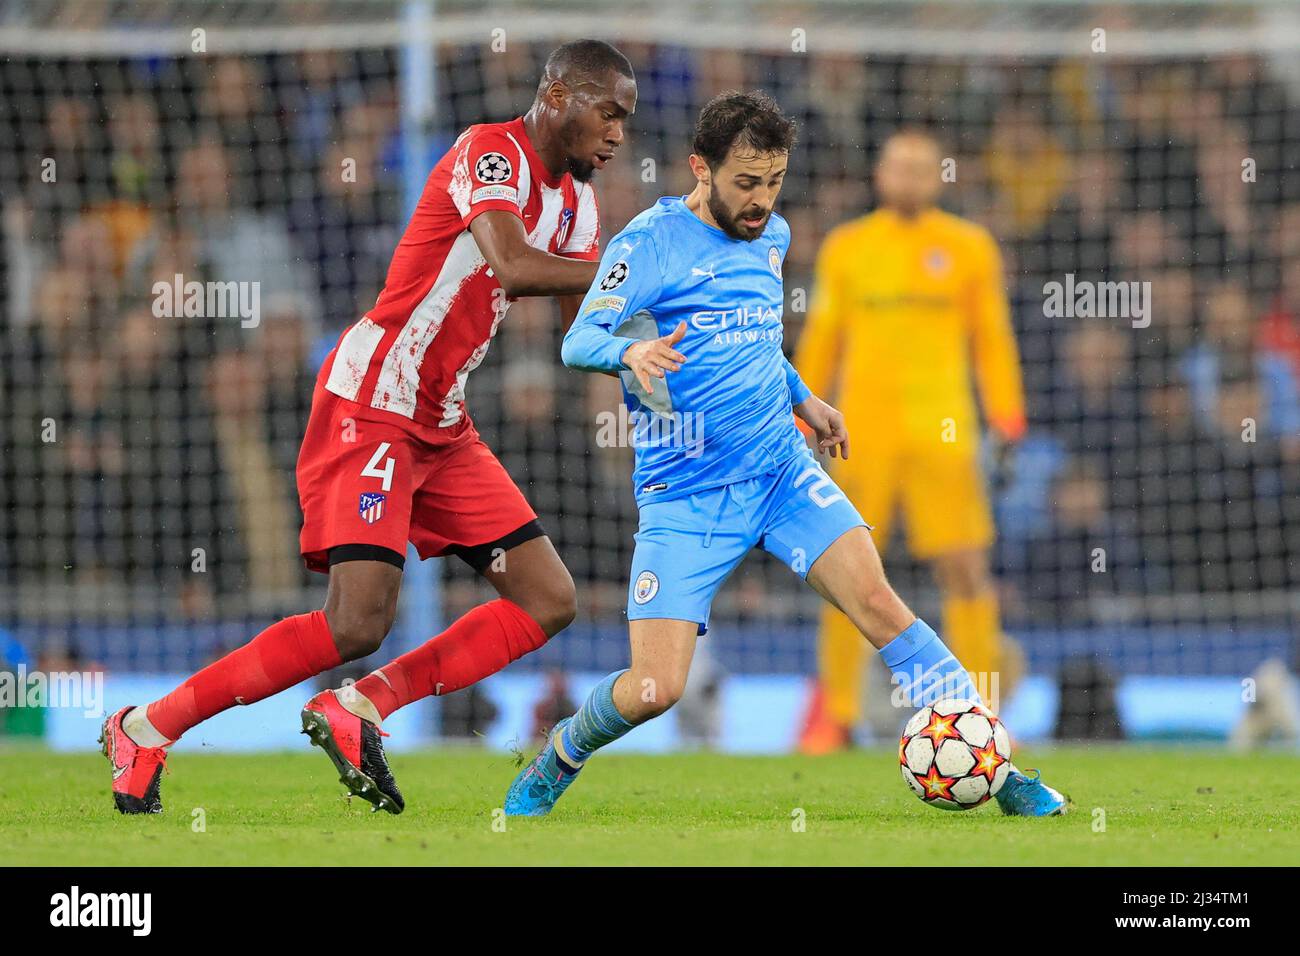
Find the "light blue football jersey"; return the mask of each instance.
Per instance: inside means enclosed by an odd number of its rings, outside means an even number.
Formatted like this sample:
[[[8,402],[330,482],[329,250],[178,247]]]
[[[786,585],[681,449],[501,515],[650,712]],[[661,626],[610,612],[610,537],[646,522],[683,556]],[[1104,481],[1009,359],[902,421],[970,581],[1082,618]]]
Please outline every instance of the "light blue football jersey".
[[[810,393],[784,355],[782,265],[791,237],[786,221],[773,211],[762,236],[752,241],[736,240],[697,217],[680,197],[666,197],[634,218],[608,245],[599,273],[562,345],[564,364],[585,370],[620,373],[635,452],[634,480],[638,503],[674,498],[773,472],[806,446],[793,419],[792,408]],[[682,369],[655,380],[653,393],[648,395],[622,361],[623,352],[634,342],[670,334],[682,320],[687,324],[686,335],[676,348],[688,358]]]

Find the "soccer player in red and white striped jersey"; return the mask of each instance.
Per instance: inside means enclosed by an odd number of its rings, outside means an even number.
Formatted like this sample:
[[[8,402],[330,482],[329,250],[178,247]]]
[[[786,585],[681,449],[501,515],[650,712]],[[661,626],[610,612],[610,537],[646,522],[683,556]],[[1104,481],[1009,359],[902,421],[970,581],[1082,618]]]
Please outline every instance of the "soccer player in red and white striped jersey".
[[[188,729],[233,705],[253,703],[380,647],[393,622],[407,541],[424,557],[455,553],[492,583],[501,597],[468,612],[440,634],[348,688],[318,694],[303,709],[303,730],[330,755],[349,790],[393,814],[405,806],[384,758],[378,726],[390,712],[414,700],[467,687],[538,647],[573,620],[576,602],[573,581],[523,495],[476,431],[464,404],[466,379],[482,361],[514,298],[557,295],[566,326],[595,278],[599,250],[598,207],[590,179],[614,157],[637,97],[633,70],[623,53],[601,41],[579,39],[552,52],[529,113],[508,122],[472,126],[434,168],[392,260],[383,290],[374,306],[345,332],[320,371],[297,468],[304,523],[299,547],[309,568],[330,574],[325,608],[280,621],[148,706],[122,708],[104,723],[103,745],[113,765],[115,803],[122,813],[160,812],[159,781],[167,749]]]

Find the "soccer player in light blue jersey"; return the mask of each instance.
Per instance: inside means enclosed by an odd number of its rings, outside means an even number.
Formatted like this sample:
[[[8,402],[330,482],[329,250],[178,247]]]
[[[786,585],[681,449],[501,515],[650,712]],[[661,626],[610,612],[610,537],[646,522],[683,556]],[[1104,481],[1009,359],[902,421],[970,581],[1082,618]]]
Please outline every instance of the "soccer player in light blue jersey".
[[[704,106],[697,124],[690,164],[698,184],[689,196],[662,198],[609,242],[599,273],[563,343],[562,357],[568,367],[620,375],[633,428],[634,478],[640,515],[627,604],[632,665],[602,680],[574,716],[559,721],[539,754],[510,785],[504,808],[509,815],[547,814],[596,750],[670,708],[683,693],[697,638],[706,631],[712,599],[730,573],[756,545],[776,556],[849,617],[890,667],[907,702],[916,706],[950,697],[980,700],[970,677],[933,630],[910,611],[889,585],[866,523],[819,463],[795,424],[795,415],[809,427],[821,453],[848,456],[850,443],[842,414],[810,392],[783,354],[783,263],[790,241],[789,225],[774,211],[795,137],[794,125],[765,93],[723,93]],[[1067,802],[1058,792],[1013,768],[996,797],[1005,813],[1036,816],[1062,813]]]

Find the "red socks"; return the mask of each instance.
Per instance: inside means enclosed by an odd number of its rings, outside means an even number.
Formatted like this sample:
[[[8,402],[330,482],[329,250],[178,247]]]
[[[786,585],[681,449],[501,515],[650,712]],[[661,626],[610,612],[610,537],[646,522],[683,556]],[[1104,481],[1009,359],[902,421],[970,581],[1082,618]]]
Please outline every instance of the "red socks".
[[[548,638],[538,623],[517,605],[503,597],[470,610],[442,633],[357,682],[354,688],[373,703],[382,719],[401,707],[426,696],[448,693],[461,689],[497,672],[511,662],[541,647]]]
[[[280,692],[342,663],[323,611],[289,617],[270,626],[248,643],[200,671],[166,696],[148,706],[146,713],[151,725],[173,742],[197,724],[235,705],[251,704]],[[538,623],[513,602],[499,598],[468,612],[439,635],[358,682],[355,688],[374,704],[382,718],[415,699],[462,689],[504,668],[509,663],[542,646],[548,638]]]
[[[149,705],[146,712],[150,723],[170,740],[175,741],[185,732],[205,720],[237,704],[252,704],[339,665],[341,661],[323,611],[285,618],[267,628],[246,645],[231,652],[193,676],[171,693]]]

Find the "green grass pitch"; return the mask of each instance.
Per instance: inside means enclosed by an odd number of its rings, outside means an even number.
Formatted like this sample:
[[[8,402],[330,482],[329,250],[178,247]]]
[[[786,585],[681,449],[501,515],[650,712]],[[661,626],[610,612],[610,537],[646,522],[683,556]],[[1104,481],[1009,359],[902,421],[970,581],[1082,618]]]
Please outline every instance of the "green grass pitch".
[[[112,808],[107,762],[100,756],[11,749],[0,754],[0,865],[318,865],[349,861],[378,865],[820,865],[927,865],[938,859],[989,865],[1290,865],[1300,858],[1300,756],[1290,753],[1235,755],[1208,748],[1037,748],[1018,763],[1043,767],[1047,779],[1074,799],[1072,815],[1051,819],[1004,818],[992,804],[961,814],[926,808],[904,788],[893,751],[874,750],[821,758],[694,755],[596,757],[550,818],[505,820],[493,816],[515,771],[511,756],[470,750],[393,756],[392,763],[409,805],[403,815],[372,814],[362,801],[347,801],[327,759],[320,752],[245,756],[176,752],[163,782],[164,815],[122,818]]]

